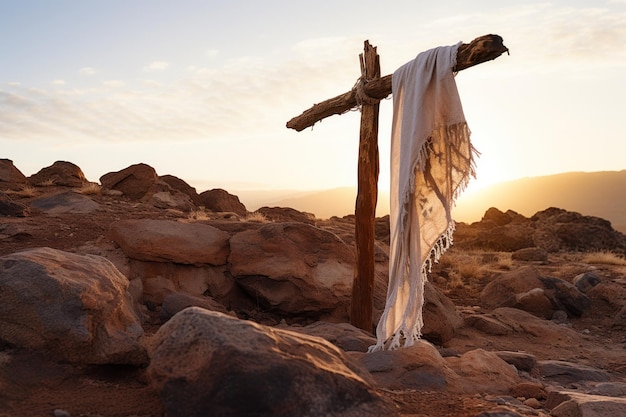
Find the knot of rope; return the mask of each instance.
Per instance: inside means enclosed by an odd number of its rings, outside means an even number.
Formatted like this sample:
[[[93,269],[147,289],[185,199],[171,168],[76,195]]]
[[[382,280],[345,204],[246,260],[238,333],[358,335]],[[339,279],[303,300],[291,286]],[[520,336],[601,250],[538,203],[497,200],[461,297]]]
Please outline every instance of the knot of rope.
[[[358,108],[364,104],[373,105],[380,103],[380,99],[374,98],[367,95],[365,91],[365,84],[369,81],[365,77],[361,76],[356,82],[352,90],[356,92],[355,96]]]

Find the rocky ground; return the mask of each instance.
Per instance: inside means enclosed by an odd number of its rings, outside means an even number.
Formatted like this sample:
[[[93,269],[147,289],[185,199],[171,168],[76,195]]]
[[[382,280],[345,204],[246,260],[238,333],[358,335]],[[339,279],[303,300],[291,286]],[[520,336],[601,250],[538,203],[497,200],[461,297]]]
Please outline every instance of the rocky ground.
[[[620,391],[612,397],[626,397],[626,374],[626,326],[623,300],[612,300],[603,293],[592,294],[590,306],[579,314],[541,320],[568,332],[551,331],[542,324],[526,323],[524,331],[500,332],[496,329],[486,330],[496,308],[487,306],[481,294],[491,281],[505,273],[531,267],[540,275],[558,278],[571,282],[577,276],[590,272],[626,292],[626,268],[624,264],[590,262],[583,251],[563,250],[543,252],[527,260],[514,257],[512,253],[487,247],[498,244],[493,235],[486,236],[461,224],[455,244],[431,274],[431,280],[440,292],[452,301],[465,321],[447,341],[435,345],[443,357],[456,356],[479,349],[491,352],[520,352],[530,355],[537,361],[563,361],[603,372],[608,377],[600,382],[615,382],[611,389]],[[22,349],[9,344],[0,344],[0,416],[162,416],[165,412],[162,399],[148,384],[144,368],[125,365],[80,365],[49,360],[45,354]],[[133,200],[114,194],[94,193],[87,196],[99,205],[97,210],[46,211],[32,206],[33,201],[68,189],[50,184],[45,187],[36,187],[31,196],[8,192],[9,200],[29,208],[27,215],[1,217],[0,222],[0,257],[30,248],[50,247],[70,252],[82,252],[81,248],[111,245],[109,233],[112,223],[126,219],[155,219],[188,220],[199,213],[176,209],[157,207],[151,202]],[[379,394],[397,405],[398,412],[404,416],[437,417],[452,416],[463,417],[566,416],[570,414],[553,414],[546,394],[553,389],[568,389],[588,393],[599,393],[601,383],[578,380],[575,372],[552,378],[529,371],[523,374],[524,382],[516,385],[516,391],[505,394],[486,392],[467,394],[442,390],[386,386],[375,387]],[[311,220],[320,228],[331,231],[350,244],[353,240],[352,219]],[[160,325],[158,310],[146,309],[143,325],[147,335],[155,334]],[[213,214],[214,222],[242,222],[240,215]],[[379,218],[377,236],[385,246],[385,220]],[[619,416],[619,410],[603,414],[571,414],[584,416]],[[521,239],[524,233],[520,228],[507,232],[513,237]],[[259,317],[249,317],[262,322],[266,319],[260,312]],[[527,221],[521,223],[528,231],[531,224]],[[493,221],[502,219],[492,213]]]

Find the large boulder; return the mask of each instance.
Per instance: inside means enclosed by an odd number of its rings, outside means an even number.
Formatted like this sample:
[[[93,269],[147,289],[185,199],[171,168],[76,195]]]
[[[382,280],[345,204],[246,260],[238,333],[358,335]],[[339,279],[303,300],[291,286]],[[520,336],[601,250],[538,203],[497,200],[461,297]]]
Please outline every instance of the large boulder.
[[[166,262],[172,262],[180,264],[199,265],[203,264],[216,265],[222,265],[226,263],[229,253],[229,234],[209,225],[198,223],[187,223],[170,220],[162,220],[143,219],[139,220],[122,220],[111,225],[110,236],[122,249],[129,258],[143,261]]]
[[[424,338],[429,341],[440,346],[444,344],[453,338],[459,328],[463,325],[464,321],[453,302],[434,285],[428,281],[424,285],[424,304],[422,309],[422,313],[424,325],[421,331]],[[374,288],[374,312],[373,317],[375,324],[379,321],[384,311],[388,284],[388,262],[384,261],[376,264],[376,270]]]
[[[135,313],[127,290],[129,281],[105,258],[93,255],[82,256],[49,248],[37,248],[0,257],[0,339],[12,345],[43,352],[63,361],[91,364],[145,364],[147,360],[146,352],[140,343],[143,330]]]
[[[289,314],[309,314],[318,315],[322,312],[336,312],[336,318],[346,321],[351,292],[355,261],[353,250],[332,233],[303,223],[271,223],[254,230],[250,230],[235,234],[230,241],[231,252],[229,257],[230,271],[242,288],[267,308]]]
[[[30,208],[25,205],[15,201],[8,195],[0,191],[0,216],[15,217],[26,217],[30,215]]]
[[[86,178],[81,169],[76,165],[70,162],[62,161],[56,161],[50,166],[42,169],[28,178],[29,183],[36,186],[47,183],[51,183],[51,185],[74,187],[81,187],[89,182]]]
[[[573,284],[558,278],[543,276],[534,266],[527,266],[503,274],[486,285],[480,295],[481,304],[487,308],[508,307],[515,307],[531,313],[539,317],[550,319],[557,310],[566,311],[570,316],[579,317],[590,305],[589,298],[578,290]]]
[[[167,416],[172,417],[259,415],[316,417],[329,416],[343,417],[390,416],[396,415],[392,407],[374,391],[370,375],[348,358],[342,351],[323,339],[268,327],[195,307],[190,307],[178,313],[158,330],[151,342],[150,353],[150,364],[147,370],[148,380],[160,393],[164,401]]]
[[[125,197],[135,200],[140,200],[152,189],[158,185],[160,181],[155,169],[146,164],[140,163],[128,167],[122,170],[105,174],[100,177],[100,183],[104,189],[121,191]]]
[[[424,338],[439,346],[444,344],[453,338],[456,332],[464,323],[463,319],[457,310],[453,302],[434,286],[430,282],[426,282],[424,290],[424,305],[422,310],[424,325],[421,331]]]
[[[171,175],[163,175],[158,178],[166,183],[173,189],[181,192],[186,195],[197,205],[201,205],[201,201],[197,192],[196,189],[183,180],[175,176]]]
[[[458,386],[458,376],[447,366],[446,361],[432,344],[423,340],[417,340],[414,345],[395,350],[383,350],[366,354],[351,353],[351,354],[364,368],[368,370],[379,386],[388,389],[403,389],[434,391],[444,391],[448,389],[454,391]]]
[[[18,168],[15,167],[12,160],[8,159],[0,158],[0,190],[18,190],[22,188],[27,184],[27,179]]]
[[[369,371],[379,386],[394,390],[403,390],[442,391],[471,394],[496,393],[504,394],[521,381],[516,369],[492,352],[488,352],[481,349],[471,350],[458,357],[451,356],[444,359],[434,346],[425,340],[418,340],[415,344],[409,347],[392,350],[384,350],[366,354],[355,352],[350,354],[356,359]]]
[[[241,216],[245,216],[248,212],[244,204],[242,204],[237,196],[233,195],[222,189],[213,189],[211,190],[205,191],[199,194],[198,201],[198,205],[204,206],[205,208],[215,212],[233,212]]]

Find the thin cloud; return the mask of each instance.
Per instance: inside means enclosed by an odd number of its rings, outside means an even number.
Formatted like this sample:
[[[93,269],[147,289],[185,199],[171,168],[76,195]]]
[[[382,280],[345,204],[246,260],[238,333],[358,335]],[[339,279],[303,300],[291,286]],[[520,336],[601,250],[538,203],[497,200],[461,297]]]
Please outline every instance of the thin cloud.
[[[118,80],[106,80],[108,81],[103,81],[102,83],[104,86],[116,88],[125,86],[125,82]]]
[[[51,83],[54,85],[65,85],[66,83],[66,81],[65,80],[57,79],[58,80],[53,80]]]
[[[166,61],[154,61],[144,67],[143,70],[146,72],[162,71],[166,70],[170,67],[170,63]]]
[[[96,69],[92,67],[84,67],[79,69],[79,74],[89,76],[93,75],[97,73]]]

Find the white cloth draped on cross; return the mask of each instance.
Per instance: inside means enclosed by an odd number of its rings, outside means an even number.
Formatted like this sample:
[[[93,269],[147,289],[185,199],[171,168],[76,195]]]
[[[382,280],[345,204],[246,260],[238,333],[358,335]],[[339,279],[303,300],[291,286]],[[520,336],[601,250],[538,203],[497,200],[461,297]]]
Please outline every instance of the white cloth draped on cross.
[[[420,338],[423,325],[422,310],[424,303],[424,284],[431,266],[451,244],[454,227],[451,210],[459,193],[474,174],[474,159],[477,154],[470,141],[470,132],[466,122],[452,70],[456,64],[456,56],[459,45],[435,48],[421,53],[413,60],[397,69],[392,75],[393,115],[391,139],[390,238],[389,283],[385,310],[377,326],[377,344],[369,348],[370,352],[410,345]]]

